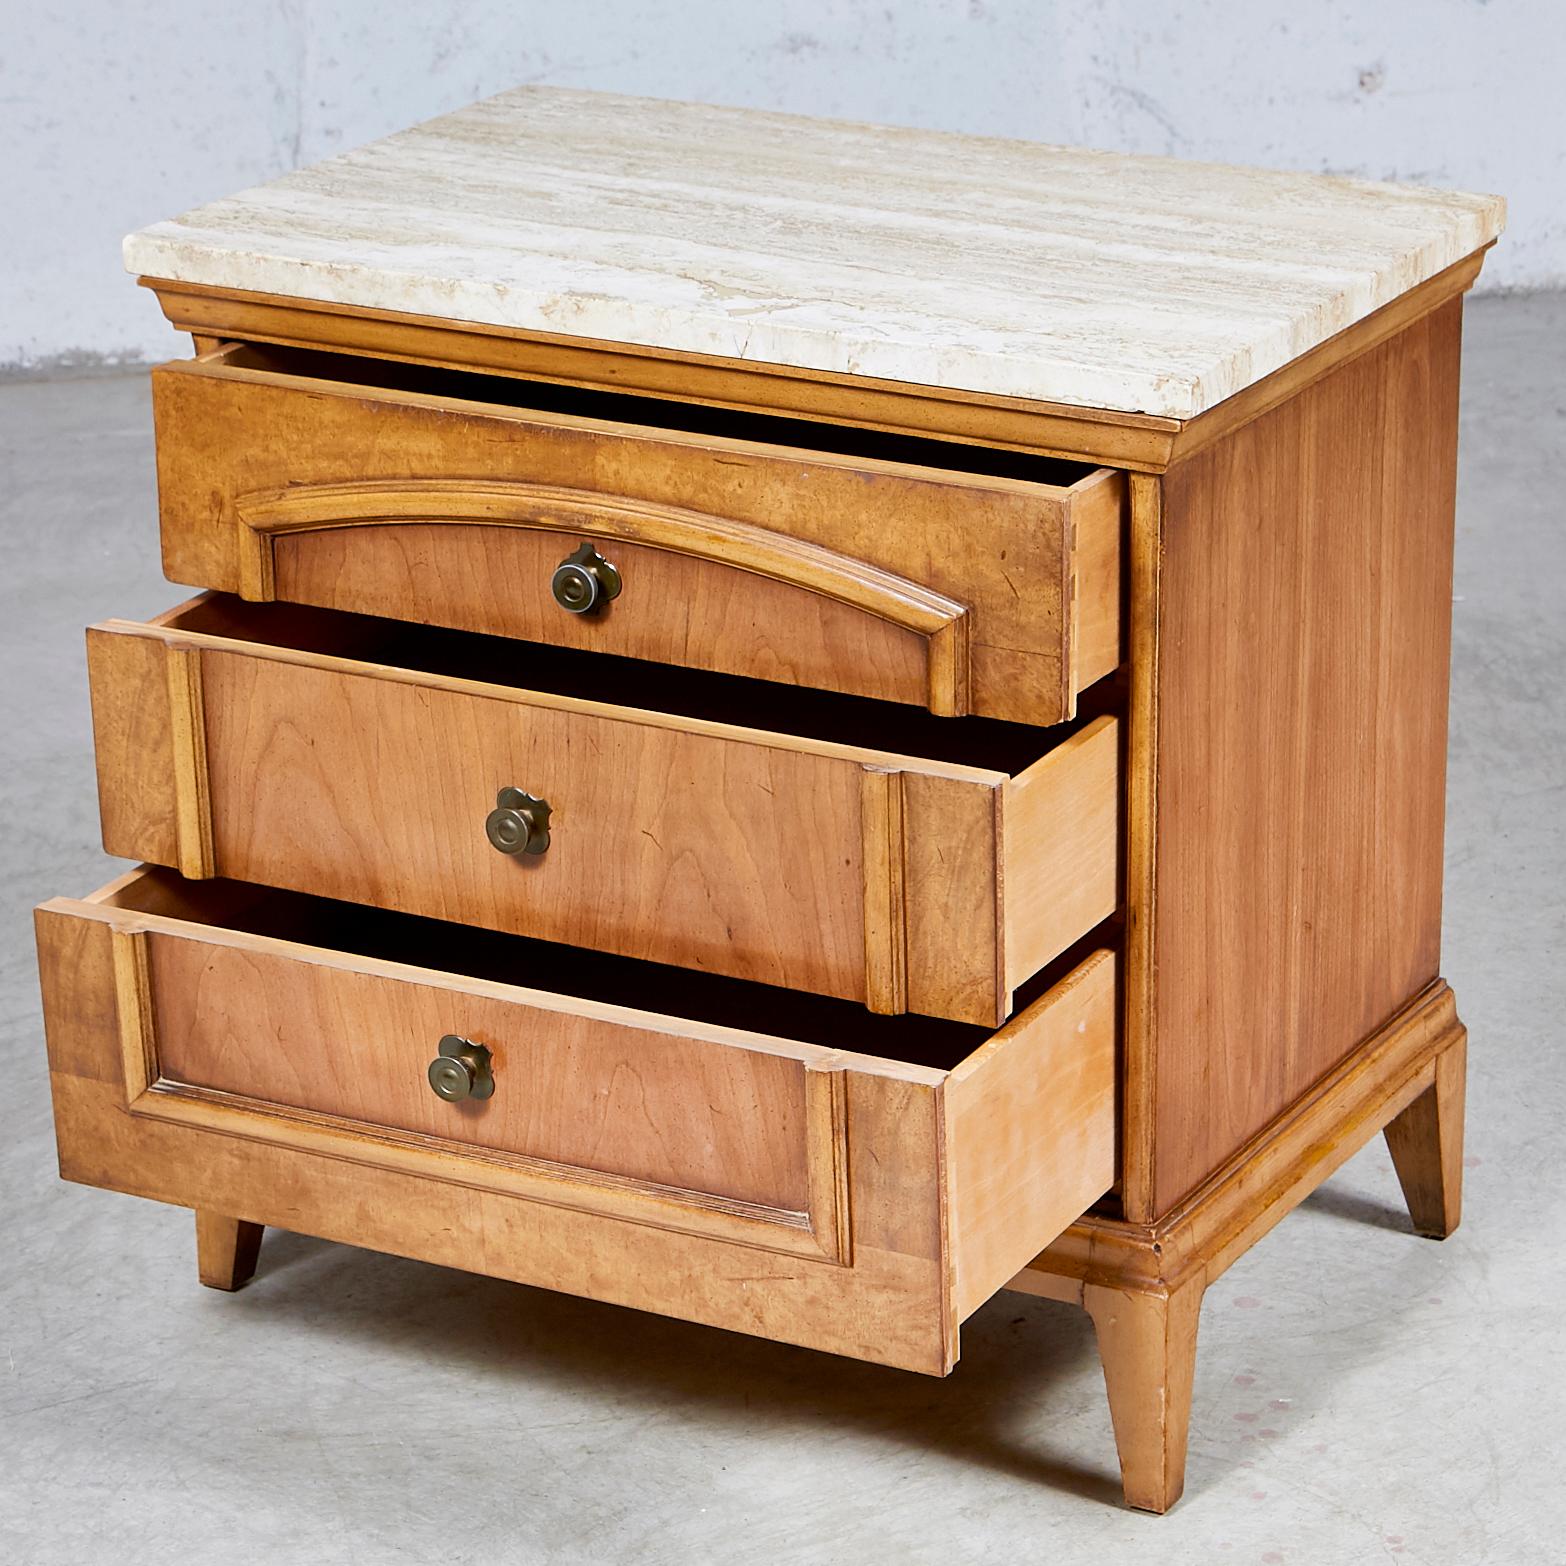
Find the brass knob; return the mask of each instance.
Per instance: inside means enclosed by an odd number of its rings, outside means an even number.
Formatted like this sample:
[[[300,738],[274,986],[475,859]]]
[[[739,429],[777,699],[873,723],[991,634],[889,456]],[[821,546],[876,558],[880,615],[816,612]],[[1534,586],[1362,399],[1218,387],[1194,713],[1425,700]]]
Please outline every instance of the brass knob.
[[[428,1065],[427,1076],[431,1087],[437,1096],[448,1102],[460,1102],[468,1099],[483,1100],[493,1095],[495,1085],[491,1065],[491,1053],[487,1047],[455,1035],[447,1035],[440,1040],[437,1057]]]
[[[500,790],[494,810],[488,815],[485,825],[486,834],[493,847],[502,853],[539,855],[547,850],[550,842],[549,823],[551,808],[546,801],[515,788],[508,787]]]
[[[561,607],[572,613],[585,614],[617,597],[622,585],[620,573],[614,565],[598,553],[591,543],[583,542],[554,572],[551,584],[554,598]]]

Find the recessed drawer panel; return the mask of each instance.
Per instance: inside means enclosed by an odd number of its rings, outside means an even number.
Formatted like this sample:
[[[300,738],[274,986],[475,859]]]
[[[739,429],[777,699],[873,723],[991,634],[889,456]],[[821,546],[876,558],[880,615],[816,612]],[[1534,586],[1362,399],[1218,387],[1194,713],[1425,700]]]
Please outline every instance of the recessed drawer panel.
[[[910,703],[944,714],[973,713],[1044,725],[1071,717],[1078,692],[1118,665],[1123,474],[1050,459],[641,400],[338,355],[235,344],[199,360],[167,365],[153,373],[165,566],[171,579],[243,595],[337,608]],[[635,420],[680,419],[675,429]]]
[[[910,1011],[992,1025],[1008,1015],[1013,990],[1116,908],[1118,723],[1106,715],[1045,731],[983,720],[939,720],[913,710],[800,691],[759,704],[752,683],[321,611],[208,597],[148,625],[114,621],[88,632],[105,847],[198,874],[227,876],[861,1001],[882,1012]]]
[[[957,1355],[957,1325],[1112,1185],[1114,1152],[1115,958],[1107,949],[1078,952],[1038,979],[1018,1016],[998,1032],[923,1019],[875,1017],[856,1007],[283,892],[140,869],[85,901],[57,900],[38,910],[39,947],[62,1169],[66,1177],[435,1261],[469,1258],[481,1233],[486,1272],[913,1369],[944,1373]]]

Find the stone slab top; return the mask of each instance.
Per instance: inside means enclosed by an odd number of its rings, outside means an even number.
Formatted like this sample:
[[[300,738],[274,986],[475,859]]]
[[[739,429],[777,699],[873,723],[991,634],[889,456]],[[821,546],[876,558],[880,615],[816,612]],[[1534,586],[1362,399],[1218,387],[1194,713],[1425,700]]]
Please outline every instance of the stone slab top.
[[[1312,174],[1269,171],[553,88],[513,90],[131,234],[124,243],[127,270],[153,278],[855,377],[1187,420],[1244,389],[1496,238],[1506,217],[1502,198]]]

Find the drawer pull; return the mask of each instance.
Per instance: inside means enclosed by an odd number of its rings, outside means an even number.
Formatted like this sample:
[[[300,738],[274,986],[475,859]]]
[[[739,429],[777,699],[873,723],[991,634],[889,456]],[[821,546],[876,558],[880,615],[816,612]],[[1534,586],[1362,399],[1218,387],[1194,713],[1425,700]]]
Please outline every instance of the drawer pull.
[[[539,855],[547,850],[550,842],[549,823],[551,808],[546,800],[508,786],[497,794],[496,808],[487,816],[485,827],[486,834],[492,846],[502,853]]]
[[[595,549],[591,543],[583,542],[554,572],[551,585],[554,598],[561,607],[572,613],[585,614],[617,597],[623,584],[618,569]]]
[[[455,1035],[447,1035],[440,1040],[437,1057],[429,1065],[427,1075],[431,1088],[440,1099],[454,1103],[469,1099],[484,1100],[493,1095],[495,1085],[491,1064],[491,1053],[487,1047]]]

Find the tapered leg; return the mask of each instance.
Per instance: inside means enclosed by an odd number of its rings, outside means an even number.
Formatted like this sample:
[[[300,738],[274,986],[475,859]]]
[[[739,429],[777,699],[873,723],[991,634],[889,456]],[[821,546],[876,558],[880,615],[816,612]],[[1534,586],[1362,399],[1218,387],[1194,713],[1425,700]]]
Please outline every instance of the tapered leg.
[[[1416,1232],[1434,1238],[1446,1238],[1460,1222],[1466,1071],[1466,1037],[1462,1037],[1436,1059],[1434,1084],[1387,1125],[1384,1133]]]
[[[231,1292],[240,1288],[254,1276],[263,1232],[262,1225],[199,1209],[196,1214],[197,1258],[200,1283],[208,1287]]]
[[[1174,1504],[1183,1490],[1199,1314],[1204,1285],[1194,1280],[1171,1290],[1156,1292],[1125,1291],[1092,1285],[1084,1287],[1083,1302],[1094,1322],[1128,1506],[1161,1514]]]

